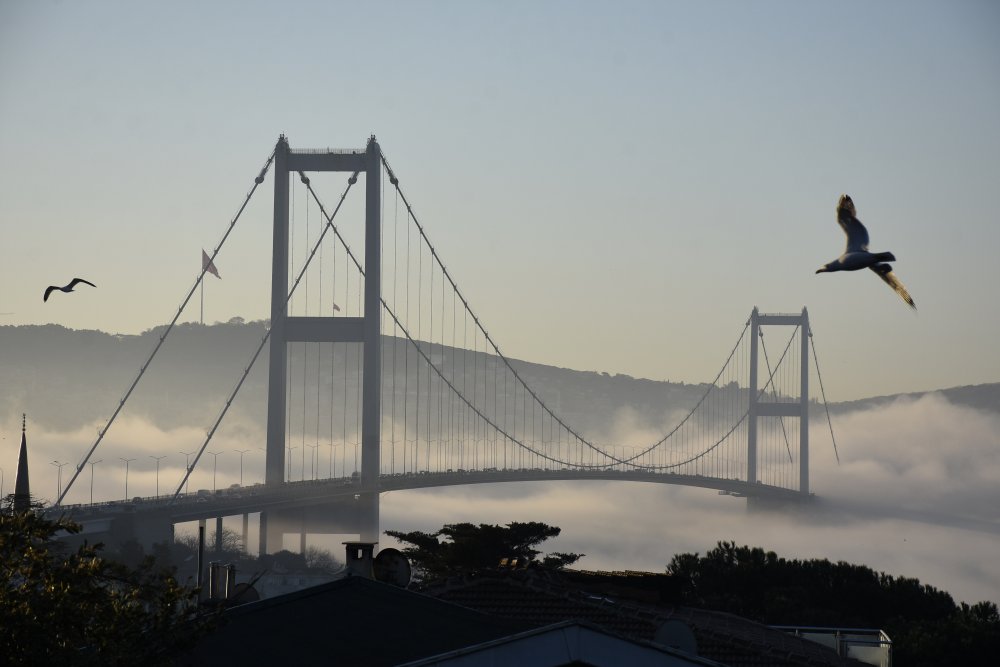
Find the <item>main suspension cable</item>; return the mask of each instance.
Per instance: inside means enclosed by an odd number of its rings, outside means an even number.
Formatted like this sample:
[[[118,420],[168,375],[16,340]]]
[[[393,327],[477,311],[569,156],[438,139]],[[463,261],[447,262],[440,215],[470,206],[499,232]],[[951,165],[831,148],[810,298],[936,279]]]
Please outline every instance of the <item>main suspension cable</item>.
[[[384,155],[381,161],[390,175],[390,179],[404,203],[410,216],[431,253],[472,319],[500,360],[540,407],[566,431],[587,447],[615,463],[622,464],[630,464],[637,459],[658,447],[671,437],[701,404],[714,387],[714,382],[692,411],[668,434],[652,445],[629,457],[619,458],[594,444],[570,426],[545,403],[525,381],[502,352],[478,318],[440,258],[415,213],[409,201],[399,186],[399,181]],[[726,364],[716,377],[716,382],[729,362],[727,358]],[[503,429],[497,429],[503,434]],[[733,358],[731,353],[729,359]]]
[[[551,462],[587,469],[606,468],[613,464],[604,463],[598,464],[574,463],[555,458],[524,443],[507,430],[499,425],[476,406],[433,364],[427,353],[420,347],[407,329],[388,305],[384,297],[380,297],[383,308],[419,355],[456,396],[485,423],[493,428],[507,439],[523,449]],[[632,463],[638,458],[662,443],[665,439],[643,451],[628,458],[618,458],[587,442],[561,421],[556,415],[546,408],[551,416],[578,439],[618,464],[629,464],[636,468],[647,470],[661,470],[675,468],[703,457],[718,447],[746,419],[746,413],[715,443],[704,451],[683,462],[664,465],[644,465]],[[327,215],[323,206],[316,193],[307,181],[306,186],[319,207],[321,212],[327,219],[328,224],[345,249],[346,253],[361,274],[365,275],[364,269],[334,224],[332,216]],[[479,323],[455,284],[442,265],[442,271],[448,278],[458,296],[466,306],[467,311],[472,315],[477,325],[496,350],[496,346]],[[725,369],[746,333],[749,326],[749,320],[718,376],[716,376],[713,386]],[[515,372],[515,376],[520,380],[522,385],[540,405],[545,406],[534,393]],[[411,208],[400,190],[400,195],[407,207],[410,215],[419,226]],[[782,361],[790,346],[791,338],[782,355]],[[772,381],[774,373],[771,373],[768,382]],[[421,227],[421,235],[427,240]],[[502,359],[509,365],[504,357],[497,355]],[[395,178],[390,169],[390,175]],[[437,257],[432,248],[432,253]]]
[[[819,380],[829,427],[831,435],[831,439],[834,449],[837,462],[840,466],[840,461],[831,420],[828,403],[826,397],[819,366],[812,332],[810,327],[809,337],[817,372],[817,376]]]
[[[180,492],[211,440],[241,387],[260,354],[271,333],[271,328],[269,327],[236,385],[215,422],[209,431],[206,439],[188,468],[175,493],[171,502],[177,498]],[[332,226],[332,221],[339,211],[349,191],[357,180],[357,171],[349,180],[349,181],[332,215],[328,216],[320,203],[320,210],[328,220],[309,256],[303,264],[295,281],[286,298],[286,304],[289,302],[324,238],[328,229],[333,228],[336,234],[336,228]],[[312,189],[309,180],[303,173],[299,172],[301,178],[312,193]]]
[[[447,386],[478,416],[508,439],[527,450],[555,463],[567,463],[549,456],[521,442],[498,425],[460,393],[452,382],[442,374],[440,370],[432,363],[430,358],[427,354],[417,343],[403,324],[389,307],[384,298],[380,297],[382,306],[417,352]],[[352,261],[362,276],[366,275],[364,269],[334,224],[332,216],[328,216],[321,202],[312,187],[307,183],[308,190],[317,203],[321,212],[327,219],[328,224],[345,249],[346,254]],[[578,467],[597,468],[605,467],[606,463],[593,465],[578,465]]]
[[[133,381],[104,427],[98,431],[98,437],[83,459],[76,467],[74,474],[55,502],[55,506],[59,506],[99,445],[136,387],[176,323],[184,309],[201,283],[209,267],[214,266],[214,261],[248,204],[258,186],[262,183],[267,172],[275,157],[275,151],[272,152],[255,178],[253,184],[208,261],[203,263],[203,267],[187,295],[183,300],[176,313],[164,332],[160,336],[158,342]]]

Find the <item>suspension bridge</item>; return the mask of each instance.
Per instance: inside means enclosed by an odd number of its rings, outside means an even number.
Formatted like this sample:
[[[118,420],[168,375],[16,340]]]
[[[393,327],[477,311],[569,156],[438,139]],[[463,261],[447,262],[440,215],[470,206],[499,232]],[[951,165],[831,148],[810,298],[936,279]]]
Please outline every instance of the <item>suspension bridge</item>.
[[[360,535],[363,541],[378,541],[380,493],[393,490],[498,482],[602,479],[690,485],[753,500],[797,501],[809,497],[809,384],[811,331],[806,309],[794,314],[765,314],[753,309],[704,394],[660,436],[642,444],[598,442],[560,413],[560,396],[538,390],[501,350],[443,262],[374,136],[362,150],[293,150],[282,135],[169,324],[58,497],[57,506],[70,507],[78,521],[104,531],[121,530],[145,543],[170,539],[174,523],[215,519],[220,538],[222,517],[243,516],[244,544],[250,514],[259,514],[260,553],[279,551],[285,534],[332,533]],[[65,499],[146,374],[269,171],[274,172],[271,324],[255,349],[247,350],[247,363],[172,493],[136,502],[65,505]],[[188,478],[198,467],[245,380],[267,347],[268,378],[265,483],[208,493],[187,493]],[[363,180],[364,247],[359,254],[349,245],[340,216],[361,176]],[[345,177],[337,198],[325,202],[309,175],[320,171]],[[779,331],[769,353],[765,332]]]

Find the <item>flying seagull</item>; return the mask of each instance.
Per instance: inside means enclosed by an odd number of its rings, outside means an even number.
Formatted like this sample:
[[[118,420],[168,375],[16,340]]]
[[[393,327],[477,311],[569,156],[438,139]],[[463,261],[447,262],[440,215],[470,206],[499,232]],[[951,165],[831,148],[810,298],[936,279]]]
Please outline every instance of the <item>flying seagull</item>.
[[[906,289],[893,272],[891,265],[885,262],[897,261],[891,252],[872,253],[868,250],[869,238],[868,232],[857,216],[855,207],[851,198],[846,194],[841,196],[837,208],[838,222],[847,236],[846,250],[839,258],[822,266],[816,273],[843,271],[853,271],[865,268],[871,269],[898,294],[909,305],[916,311],[915,303]]]
[[[44,292],[43,301],[47,301],[51,293],[56,290],[68,293],[74,291],[74,288],[77,284],[82,283],[95,287],[97,286],[86,280],[79,278],[74,278],[68,285],[62,286],[48,286]]]

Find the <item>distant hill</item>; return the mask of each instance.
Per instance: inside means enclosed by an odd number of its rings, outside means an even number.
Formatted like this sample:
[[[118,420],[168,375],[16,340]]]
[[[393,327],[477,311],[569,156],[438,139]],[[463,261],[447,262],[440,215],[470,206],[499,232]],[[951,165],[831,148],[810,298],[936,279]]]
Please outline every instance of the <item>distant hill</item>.
[[[937,390],[933,392],[922,392],[888,395],[830,404],[831,411],[845,412],[870,409],[888,404],[901,398],[907,398],[916,399],[928,393],[942,394],[951,403],[989,412],[1000,412],[1000,383],[989,383],[985,384],[961,386]]]
[[[113,411],[164,331],[161,326],[136,335],[115,335],[93,330],[73,330],[57,325],[0,326],[0,419],[10,423],[26,411],[34,422],[49,429],[70,430],[103,423]],[[208,426],[214,421],[266,331],[265,322],[244,322],[237,317],[229,323],[208,325],[189,323],[176,326],[127,404],[125,414],[138,415],[163,428],[181,426]],[[514,367],[550,406],[591,437],[603,439],[624,409],[637,428],[659,428],[695,405],[708,387],[555,367],[513,360]],[[233,405],[231,414],[263,425],[266,417],[267,350],[266,346]],[[952,403],[1000,413],[1000,383],[940,390]],[[899,398],[899,394],[833,404],[830,409],[838,412],[874,408]],[[290,368],[302,369],[304,364],[315,367],[316,346],[290,345]],[[333,361],[323,358],[324,373],[336,374],[357,367],[356,346]],[[387,339],[384,368],[390,374],[391,339]],[[493,358],[477,353],[483,367],[492,368]],[[747,389],[730,386],[722,390],[745,394]],[[442,349],[439,357],[447,359],[450,349]],[[397,340],[397,351],[401,356],[404,343]]]

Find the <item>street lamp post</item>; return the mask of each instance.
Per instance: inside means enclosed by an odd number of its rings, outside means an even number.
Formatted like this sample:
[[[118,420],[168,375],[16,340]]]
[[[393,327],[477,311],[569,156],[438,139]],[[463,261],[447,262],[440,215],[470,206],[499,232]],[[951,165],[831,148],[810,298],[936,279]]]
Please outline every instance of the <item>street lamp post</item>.
[[[166,455],[157,456],[149,455],[151,459],[152,458],[156,460],[156,496],[159,497],[158,475],[159,469],[159,464],[161,459],[166,458]]]
[[[91,473],[90,496],[90,504],[93,505],[93,498],[94,476],[94,466],[103,460],[90,461],[92,475]]]
[[[213,492],[217,491],[216,490],[216,483],[217,461],[218,457],[222,452],[206,452],[212,454],[215,458],[214,457],[213,474]]]
[[[187,476],[185,484],[185,494],[189,493],[190,469],[190,455],[196,452],[177,452],[186,455],[186,461],[185,468]]]
[[[315,480],[316,478],[316,467],[317,449],[319,446],[319,444],[309,444],[305,446],[312,450],[310,454],[311,471],[312,479]]]
[[[57,499],[61,496],[62,492],[61,479],[61,470],[63,466],[69,463],[61,463],[54,459],[50,464],[56,466],[58,471],[57,478]]]
[[[298,448],[297,446],[287,446],[288,453],[287,462],[287,477],[286,481],[291,481],[291,455],[292,451]]]
[[[0,499],[4,498],[3,493],[3,483],[4,473],[2,468],[0,468]]]
[[[125,463],[125,469],[124,492],[124,499],[127,503],[128,497],[127,487],[128,477],[129,463],[135,460],[135,458],[131,458],[117,457]]]
[[[251,450],[246,449],[244,450],[234,450],[235,452],[240,453],[240,486],[243,486],[243,458],[246,453]]]

